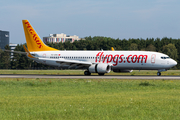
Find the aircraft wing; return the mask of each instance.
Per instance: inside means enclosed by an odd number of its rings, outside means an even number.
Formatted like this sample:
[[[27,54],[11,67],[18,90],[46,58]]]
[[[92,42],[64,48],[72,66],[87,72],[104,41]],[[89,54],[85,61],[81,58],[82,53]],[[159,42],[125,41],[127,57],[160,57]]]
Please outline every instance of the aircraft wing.
[[[72,60],[58,59],[54,59],[42,58],[38,58],[39,60],[46,61],[55,61],[55,62],[60,64],[61,66],[68,65],[69,65],[69,68],[77,68],[75,69],[83,67],[88,67],[92,65],[92,63],[90,62],[82,61]]]
[[[93,64],[90,62],[81,61],[73,60],[58,59],[41,58],[41,57],[36,58],[37,57],[32,56],[25,46],[23,45],[24,48],[28,57],[31,58],[35,59],[34,58],[38,59],[40,61],[49,61],[49,62],[53,61],[60,64],[60,66],[69,65],[69,68],[77,68],[75,69],[79,68],[84,67],[88,67]]]

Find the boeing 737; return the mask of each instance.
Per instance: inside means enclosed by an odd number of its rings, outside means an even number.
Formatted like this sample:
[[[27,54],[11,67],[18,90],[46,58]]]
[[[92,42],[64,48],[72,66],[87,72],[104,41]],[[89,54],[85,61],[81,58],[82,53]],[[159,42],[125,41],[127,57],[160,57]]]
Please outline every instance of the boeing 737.
[[[105,75],[103,74],[108,73],[112,70],[114,72],[130,72],[133,70],[158,70],[157,75],[160,76],[162,71],[166,71],[177,64],[177,62],[169,57],[169,56],[162,53],[157,52],[143,51],[103,51],[105,50],[97,51],[61,51],[54,48],[48,47],[50,46],[45,45],[28,21],[29,20],[22,20],[25,35],[27,44],[27,49],[24,45],[24,48],[26,52],[27,57],[39,63],[41,63],[52,66],[56,66],[61,68],[72,69],[85,69],[84,74],[85,75],[91,75],[91,73],[97,73],[100,75]]]

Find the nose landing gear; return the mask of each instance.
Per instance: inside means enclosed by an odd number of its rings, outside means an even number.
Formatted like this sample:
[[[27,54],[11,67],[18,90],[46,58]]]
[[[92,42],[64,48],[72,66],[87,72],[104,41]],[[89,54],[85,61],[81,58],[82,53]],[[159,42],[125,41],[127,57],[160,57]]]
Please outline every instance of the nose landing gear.
[[[157,72],[157,76],[161,76],[161,72]]]
[[[161,76],[161,72],[166,71],[168,70],[166,69],[159,69],[157,73],[157,76]]]

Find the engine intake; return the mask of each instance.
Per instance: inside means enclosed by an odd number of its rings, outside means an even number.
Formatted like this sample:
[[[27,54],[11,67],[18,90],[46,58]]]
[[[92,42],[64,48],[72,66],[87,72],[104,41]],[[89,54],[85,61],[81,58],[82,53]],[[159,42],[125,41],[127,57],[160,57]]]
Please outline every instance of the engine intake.
[[[88,69],[90,73],[109,73],[111,70],[111,66],[107,64],[99,63],[100,64],[95,64],[91,65]]]

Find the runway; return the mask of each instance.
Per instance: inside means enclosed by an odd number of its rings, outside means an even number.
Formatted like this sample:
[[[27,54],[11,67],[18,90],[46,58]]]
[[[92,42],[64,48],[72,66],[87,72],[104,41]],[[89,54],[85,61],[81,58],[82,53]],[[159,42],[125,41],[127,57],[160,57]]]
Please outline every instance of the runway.
[[[49,78],[64,79],[146,79],[151,80],[149,79],[156,80],[160,79],[171,80],[180,80],[180,76],[128,76],[112,75],[106,75],[102,76],[94,75],[89,76],[79,75],[27,75],[19,74],[13,75],[15,74],[7,74],[9,75],[2,74],[4,75],[0,75],[0,78]]]

